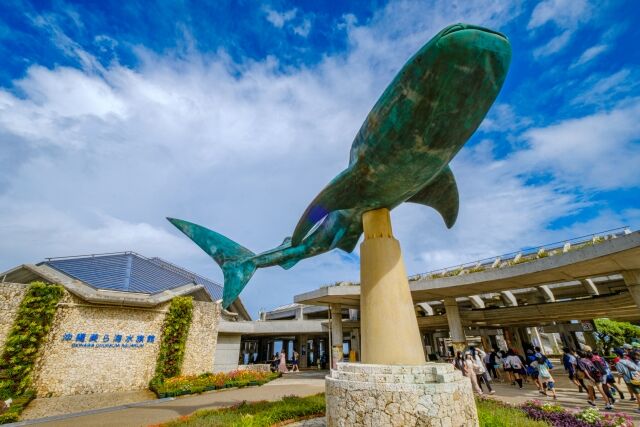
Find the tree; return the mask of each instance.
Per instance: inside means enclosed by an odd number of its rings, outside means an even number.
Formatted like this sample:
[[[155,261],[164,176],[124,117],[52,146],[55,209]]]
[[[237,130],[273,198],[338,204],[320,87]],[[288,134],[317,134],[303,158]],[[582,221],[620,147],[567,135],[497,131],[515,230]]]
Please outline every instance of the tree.
[[[608,355],[612,348],[621,346],[625,343],[630,343],[634,339],[640,338],[640,327],[627,322],[622,322],[616,321],[606,318],[594,319],[596,330],[594,333],[596,340],[604,355]]]

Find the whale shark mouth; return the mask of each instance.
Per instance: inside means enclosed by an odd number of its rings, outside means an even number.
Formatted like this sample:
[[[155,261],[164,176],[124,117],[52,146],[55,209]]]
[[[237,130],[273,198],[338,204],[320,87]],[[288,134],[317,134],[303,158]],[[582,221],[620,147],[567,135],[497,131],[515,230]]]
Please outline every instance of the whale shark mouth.
[[[441,35],[440,38],[445,37],[453,33],[464,30],[474,30],[496,35],[506,40],[508,40],[505,35],[497,31],[487,28],[479,26],[467,24],[455,24],[446,29]]]

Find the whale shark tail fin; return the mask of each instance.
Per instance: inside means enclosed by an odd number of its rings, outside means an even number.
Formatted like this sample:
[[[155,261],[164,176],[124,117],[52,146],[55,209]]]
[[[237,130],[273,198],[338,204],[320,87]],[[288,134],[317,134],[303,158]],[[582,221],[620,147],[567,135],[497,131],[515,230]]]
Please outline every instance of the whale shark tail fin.
[[[167,218],[171,223],[214,259],[221,268],[224,276],[224,285],[222,306],[226,309],[235,301],[258,267],[252,259],[255,255],[252,251],[216,232],[191,222],[173,218]]]

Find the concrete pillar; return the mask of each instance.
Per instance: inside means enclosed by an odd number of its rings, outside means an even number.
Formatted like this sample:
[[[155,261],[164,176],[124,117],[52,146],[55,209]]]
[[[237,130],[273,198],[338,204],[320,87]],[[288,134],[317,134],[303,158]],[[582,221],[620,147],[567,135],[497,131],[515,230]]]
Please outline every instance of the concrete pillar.
[[[360,358],[361,354],[360,347],[360,331],[358,328],[354,328],[351,333],[351,350],[355,352],[356,361],[361,359]]]
[[[363,218],[364,240],[360,247],[361,263],[361,362],[369,364],[402,365],[420,365],[425,363],[425,358],[405,268],[399,243],[393,236],[392,231],[389,210],[384,208],[365,212]]]
[[[492,346],[486,329],[480,329],[480,333],[482,345],[485,352],[490,353],[492,350]]]
[[[300,335],[296,337],[298,342],[297,350],[299,355],[299,368],[307,368],[308,364],[307,362],[309,349],[307,347],[307,335]]]
[[[444,304],[449,328],[449,332],[455,352],[460,351],[464,351],[467,345],[466,338],[462,324],[457,303],[454,297],[449,297],[444,299]]]
[[[637,307],[640,308],[640,270],[629,270],[622,273],[625,283],[628,289],[630,294],[634,301]]]
[[[332,369],[337,369],[337,362],[342,361],[343,355],[343,347],[342,349],[343,341],[342,316],[342,307],[338,304],[330,304],[331,326],[331,343],[332,347],[331,356],[331,365]]]
[[[539,332],[538,327],[535,326],[530,328],[532,332],[536,342],[534,343],[534,347],[539,346],[544,354],[546,351],[544,348],[540,333]]]
[[[597,347],[597,343],[594,336],[594,332],[592,332],[596,330],[595,324],[592,319],[587,322],[591,323],[591,327],[592,331],[584,331],[583,334],[585,341],[586,344],[588,345],[595,351]]]

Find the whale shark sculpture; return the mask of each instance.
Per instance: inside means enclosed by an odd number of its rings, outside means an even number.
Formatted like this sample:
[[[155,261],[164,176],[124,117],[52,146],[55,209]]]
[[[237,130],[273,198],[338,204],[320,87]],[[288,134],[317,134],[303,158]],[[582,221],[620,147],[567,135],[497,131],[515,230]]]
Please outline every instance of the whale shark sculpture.
[[[455,179],[448,164],[480,125],[503,85],[511,59],[511,48],[506,36],[493,30],[466,24],[455,24],[444,29],[420,49],[403,67],[371,110],[355,138],[351,148],[348,167],[334,178],[313,200],[302,215],[291,237],[273,249],[257,254],[218,233],[196,224],[173,218],[166,218],[214,259],[222,268],[224,276],[223,307],[227,308],[238,296],[257,268],[278,265],[288,270],[299,261],[337,248],[347,252],[353,251],[363,231],[362,216],[365,211],[383,208],[392,209],[404,202],[417,203],[432,207],[440,213],[449,229],[456,222],[459,200]]]

